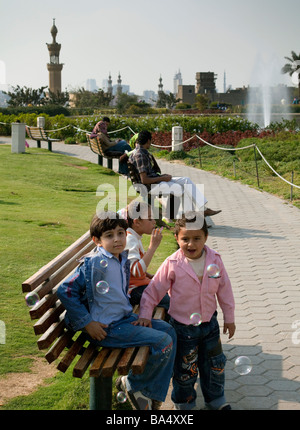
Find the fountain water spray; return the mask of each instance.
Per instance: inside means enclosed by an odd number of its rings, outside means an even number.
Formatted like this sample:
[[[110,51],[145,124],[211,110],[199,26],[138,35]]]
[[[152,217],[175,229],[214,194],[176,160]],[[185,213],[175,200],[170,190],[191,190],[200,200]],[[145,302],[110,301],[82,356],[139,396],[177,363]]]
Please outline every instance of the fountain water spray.
[[[282,76],[280,73],[280,66],[276,57],[264,59],[259,55],[257,58],[253,72],[248,93],[248,101],[247,116],[250,121],[258,124],[262,128],[267,128],[271,122],[272,104],[280,104],[282,100],[288,101],[288,96],[286,87],[282,85],[276,92],[274,86],[276,81],[282,80]]]

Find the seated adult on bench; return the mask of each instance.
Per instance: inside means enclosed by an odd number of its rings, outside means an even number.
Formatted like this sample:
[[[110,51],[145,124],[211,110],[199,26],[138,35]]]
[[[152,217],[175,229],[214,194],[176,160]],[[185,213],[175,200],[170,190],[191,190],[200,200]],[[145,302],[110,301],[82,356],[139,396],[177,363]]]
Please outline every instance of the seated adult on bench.
[[[103,119],[96,124],[89,138],[94,138],[97,136],[99,136],[105,151],[108,150],[111,152],[114,151],[120,152],[124,152],[124,155],[126,150],[129,151],[133,150],[125,140],[111,141],[108,135],[107,130],[108,124],[110,123],[110,119],[107,117],[103,117]],[[127,156],[123,156],[119,160],[119,173],[124,175],[128,175]]]
[[[186,206],[187,200],[189,205],[194,205],[196,210],[203,211],[204,216],[212,216],[221,212],[221,210],[216,211],[205,207],[207,200],[194,183],[188,177],[173,177],[168,174],[158,174],[154,168],[156,161],[152,154],[149,153],[148,149],[150,148],[152,136],[149,131],[141,131],[136,142],[136,149],[129,155],[129,162],[135,166],[140,176],[142,184],[147,185],[151,185],[151,189],[150,193],[154,195],[158,192],[168,194],[168,190],[176,196],[176,190],[178,190],[177,197],[181,197],[184,192],[184,201]],[[184,210],[189,209],[189,211],[191,206],[188,208],[184,207]]]

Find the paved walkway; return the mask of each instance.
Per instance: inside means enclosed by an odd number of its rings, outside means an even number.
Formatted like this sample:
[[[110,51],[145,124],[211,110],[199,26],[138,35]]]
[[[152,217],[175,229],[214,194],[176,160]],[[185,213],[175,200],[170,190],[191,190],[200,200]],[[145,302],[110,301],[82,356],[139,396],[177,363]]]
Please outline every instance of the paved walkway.
[[[196,183],[205,184],[205,194],[212,209],[222,208],[222,213],[212,218],[215,224],[209,231],[208,245],[220,252],[232,282],[236,304],[236,335],[230,340],[222,334],[223,347],[227,357],[226,376],[226,391],[227,399],[235,410],[300,410],[300,266],[299,261],[300,239],[300,210],[274,196],[200,170],[182,165],[159,161],[162,171],[179,176],[188,176]],[[54,143],[52,150],[97,163],[97,156],[86,147]],[[246,375],[242,376],[235,372],[234,359],[243,355],[249,357],[252,363],[252,371]],[[198,385],[197,407],[204,407],[201,391]],[[173,409],[169,395],[162,409]],[[8,138],[0,138],[0,142],[10,142]],[[219,322],[222,327],[222,316],[219,312]]]

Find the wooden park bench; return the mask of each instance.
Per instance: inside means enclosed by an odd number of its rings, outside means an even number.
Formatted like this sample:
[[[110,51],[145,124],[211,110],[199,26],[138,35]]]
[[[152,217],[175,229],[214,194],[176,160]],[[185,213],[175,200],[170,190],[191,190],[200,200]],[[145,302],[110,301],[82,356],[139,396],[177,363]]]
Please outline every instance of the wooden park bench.
[[[98,155],[98,164],[102,166],[103,164],[103,158],[107,158],[107,167],[112,170],[112,167],[113,159],[120,159],[120,157],[125,156],[124,152],[114,151],[109,151],[109,149],[104,150],[103,144],[99,136],[97,136],[93,138],[91,138],[89,133],[86,133],[87,140],[91,150],[96,154]]]
[[[33,140],[37,141],[37,147],[41,149],[41,141],[45,141],[48,142],[48,150],[52,152],[52,142],[56,141],[60,141],[60,139],[56,139],[50,138],[44,128],[38,127],[36,127],[26,126],[26,130],[29,138]]]
[[[31,320],[37,320],[33,325],[34,333],[38,336],[37,345],[40,350],[46,350],[45,357],[49,364],[57,360],[57,369],[65,373],[73,362],[73,376],[81,379],[89,367],[90,380],[90,410],[111,410],[112,400],[112,379],[116,370],[120,375],[127,375],[130,369],[135,375],[143,372],[149,356],[149,347],[115,348],[97,347],[88,341],[85,332],[74,332],[67,328],[64,320],[65,308],[58,298],[56,292],[62,281],[74,271],[82,257],[96,247],[91,239],[88,231],[60,254],[25,281],[22,285],[22,292],[27,293],[37,293],[39,301],[29,310]],[[165,309],[157,307],[154,312],[153,318],[164,319],[165,315]],[[138,313],[138,307],[135,307],[134,312]]]

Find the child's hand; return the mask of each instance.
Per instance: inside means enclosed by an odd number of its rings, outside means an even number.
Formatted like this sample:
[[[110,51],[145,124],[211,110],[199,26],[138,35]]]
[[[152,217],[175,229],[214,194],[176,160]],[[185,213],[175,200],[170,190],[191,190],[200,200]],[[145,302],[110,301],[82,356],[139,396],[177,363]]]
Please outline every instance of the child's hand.
[[[92,338],[92,339],[100,341],[104,339],[105,338],[107,334],[105,330],[103,328],[109,327],[105,324],[103,324],[99,322],[93,321],[90,322],[90,323],[85,326],[85,328],[88,333]]]
[[[143,318],[139,318],[139,319],[133,322],[132,321],[132,325],[139,325],[152,328],[151,320]]]
[[[156,250],[160,244],[162,239],[162,228],[156,228],[152,231],[151,235],[149,247],[151,249]]]
[[[223,333],[226,334],[228,330],[229,335],[229,339],[232,338],[235,332],[236,326],[235,328],[235,323],[224,323]]]

